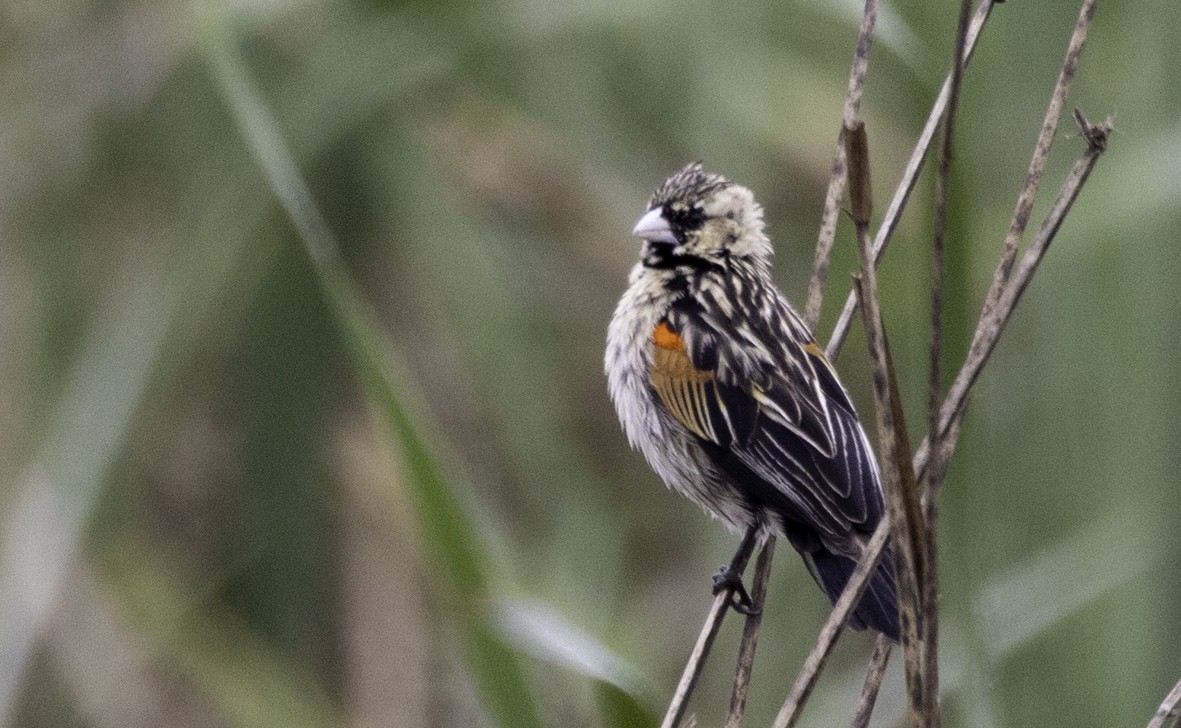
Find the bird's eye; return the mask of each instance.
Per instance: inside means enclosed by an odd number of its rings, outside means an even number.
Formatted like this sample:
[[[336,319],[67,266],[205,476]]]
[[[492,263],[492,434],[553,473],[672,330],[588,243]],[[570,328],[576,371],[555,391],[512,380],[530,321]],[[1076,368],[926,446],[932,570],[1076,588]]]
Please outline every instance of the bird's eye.
[[[695,230],[701,228],[705,221],[705,212],[701,207],[676,205],[666,208],[665,215],[672,227],[682,230]]]

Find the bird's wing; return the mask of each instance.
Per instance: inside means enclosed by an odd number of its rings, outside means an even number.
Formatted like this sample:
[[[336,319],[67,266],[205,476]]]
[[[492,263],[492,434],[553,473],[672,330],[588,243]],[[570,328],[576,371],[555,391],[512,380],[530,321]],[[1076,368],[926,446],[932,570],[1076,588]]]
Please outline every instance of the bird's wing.
[[[715,463],[753,498],[779,510],[786,519],[815,530],[832,549],[847,545],[853,533],[868,533],[880,519],[883,507],[876,462],[850,400],[818,346],[812,342],[798,344],[798,352],[783,361],[770,360],[762,367],[738,366],[727,360],[737,357],[732,340],[725,343],[702,321],[680,316],[674,322],[662,321],[652,333],[653,355],[649,378],[658,400],[678,422],[702,440]]]

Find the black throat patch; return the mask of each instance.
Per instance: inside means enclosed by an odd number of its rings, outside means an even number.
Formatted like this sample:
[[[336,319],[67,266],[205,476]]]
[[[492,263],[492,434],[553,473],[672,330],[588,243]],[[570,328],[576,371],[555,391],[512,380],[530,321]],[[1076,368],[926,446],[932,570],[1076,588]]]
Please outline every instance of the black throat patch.
[[[646,268],[665,270],[684,267],[703,272],[712,270],[721,271],[725,269],[718,263],[698,256],[673,253],[676,246],[666,243],[646,241],[642,256],[642,263]]]

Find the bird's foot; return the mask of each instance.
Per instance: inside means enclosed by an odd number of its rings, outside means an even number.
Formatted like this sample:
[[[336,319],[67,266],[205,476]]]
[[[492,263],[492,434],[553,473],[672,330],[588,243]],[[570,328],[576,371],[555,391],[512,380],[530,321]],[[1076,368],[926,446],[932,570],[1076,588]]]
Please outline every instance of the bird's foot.
[[[749,595],[742,581],[741,577],[734,572],[729,565],[722,565],[712,578],[713,584],[712,594],[716,595],[724,590],[729,592],[729,606],[739,613],[748,616],[753,616],[762,612],[761,607],[757,607]]]

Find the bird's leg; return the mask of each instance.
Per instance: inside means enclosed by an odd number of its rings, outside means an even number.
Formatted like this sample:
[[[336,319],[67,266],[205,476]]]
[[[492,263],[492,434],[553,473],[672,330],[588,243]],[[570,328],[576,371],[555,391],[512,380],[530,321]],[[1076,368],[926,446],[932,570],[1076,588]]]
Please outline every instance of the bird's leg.
[[[726,589],[730,594],[729,605],[738,613],[751,616],[761,613],[761,608],[756,608],[742,581],[742,575],[754,546],[758,530],[758,526],[751,526],[744,536],[730,563],[722,565],[712,578],[713,586],[712,593],[716,595]]]

